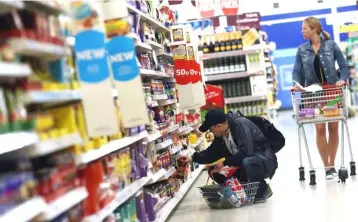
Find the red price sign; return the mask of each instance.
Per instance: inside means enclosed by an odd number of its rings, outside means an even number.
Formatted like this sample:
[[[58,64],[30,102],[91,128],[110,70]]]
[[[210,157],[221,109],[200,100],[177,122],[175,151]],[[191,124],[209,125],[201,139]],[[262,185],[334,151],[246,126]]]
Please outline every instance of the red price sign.
[[[190,60],[189,63],[189,68],[190,66],[189,73],[191,77],[191,80],[193,84],[201,81],[200,70],[200,66],[196,61]]]
[[[174,65],[174,73],[175,75],[176,83],[180,85],[186,85],[192,82],[191,77],[191,73],[189,67],[190,67],[189,62],[188,60],[181,59],[179,60],[175,60]]]

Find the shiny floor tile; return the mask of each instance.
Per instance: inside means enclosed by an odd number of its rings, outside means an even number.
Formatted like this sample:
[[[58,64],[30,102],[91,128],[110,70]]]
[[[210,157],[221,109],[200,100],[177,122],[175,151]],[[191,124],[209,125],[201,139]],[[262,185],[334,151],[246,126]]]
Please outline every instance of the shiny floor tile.
[[[317,171],[317,186],[311,188],[308,181],[302,183],[298,181],[298,168],[299,164],[297,126],[291,116],[292,112],[282,112],[279,115],[276,125],[284,134],[286,138],[286,147],[278,154],[279,164],[279,168],[275,176],[270,183],[274,194],[265,204],[259,204],[236,209],[222,210],[211,210],[204,201],[197,187],[206,184],[207,175],[206,171],[204,171],[187,195],[168,220],[170,222],[181,222],[185,221],[202,222],[225,222],[229,221],[242,222],[339,222],[353,222],[358,221],[357,207],[353,207],[358,199],[358,182],[353,178],[349,178],[346,184],[337,183],[337,179],[329,181],[325,180],[321,161],[315,143],[315,132],[313,124],[305,126],[313,163]],[[349,125],[353,152],[358,156],[358,140],[357,136],[358,126],[358,118],[349,119]],[[350,158],[347,143],[345,143],[345,166],[349,168],[349,164]],[[305,154],[303,158],[306,171],[306,179],[308,179],[308,162]],[[340,149],[337,156],[336,165],[341,166]]]

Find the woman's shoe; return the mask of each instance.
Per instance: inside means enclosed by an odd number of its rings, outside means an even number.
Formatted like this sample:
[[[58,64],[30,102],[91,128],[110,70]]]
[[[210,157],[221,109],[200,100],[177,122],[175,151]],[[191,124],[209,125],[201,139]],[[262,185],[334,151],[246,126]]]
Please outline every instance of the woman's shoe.
[[[326,177],[325,175],[326,179],[327,180],[332,180],[335,176],[333,174],[332,169],[326,169]]]
[[[339,176],[338,175],[338,174],[335,168],[333,168],[335,167],[331,168],[332,175],[335,177]]]

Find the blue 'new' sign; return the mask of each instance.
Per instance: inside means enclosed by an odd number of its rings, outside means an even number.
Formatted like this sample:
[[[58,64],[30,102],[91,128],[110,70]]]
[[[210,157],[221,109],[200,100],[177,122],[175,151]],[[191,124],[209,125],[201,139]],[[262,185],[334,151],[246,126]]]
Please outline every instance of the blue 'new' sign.
[[[119,36],[112,39],[106,43],[106,48],[108,55],[108,59],[111,66],[112,71],[114,80],[122,82],[130,81],[136,77],[140,74],[136,59],[136,53],[134,43],[132,39],[128,37],[123,36]]]
[[[84,31],[76,35],[76,42],[75,47],[77,65],[78,69],[78,73],[80,81],[88,83],[96,83],[101,82],[109,77],[109,71],[107,62],[107,58],[105,48],[105,36],[103,32],[92,30]]]

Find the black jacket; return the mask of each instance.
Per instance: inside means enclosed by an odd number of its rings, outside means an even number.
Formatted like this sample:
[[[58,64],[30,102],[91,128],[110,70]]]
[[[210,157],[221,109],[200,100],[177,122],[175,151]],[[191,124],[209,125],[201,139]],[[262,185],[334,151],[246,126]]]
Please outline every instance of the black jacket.
[[[224,165],[229,166],[241,166],[242,160],[246,157],[254,155],[260,158],[263,162],[266,168],[267,177],[271,177],[274,173],[277,167],[277,161],[275,153],[273,152],[264,135],[258,127],[251,121],[235,113],[228,113],[227,116],[231,134],[238,149],[238,152],[233,155],[228,150],[223,138],[215,138],[211,145],[205,151],[194,153],[192,157],[194,162],[201,164],[210,164],[222,158],[225,158]]]

